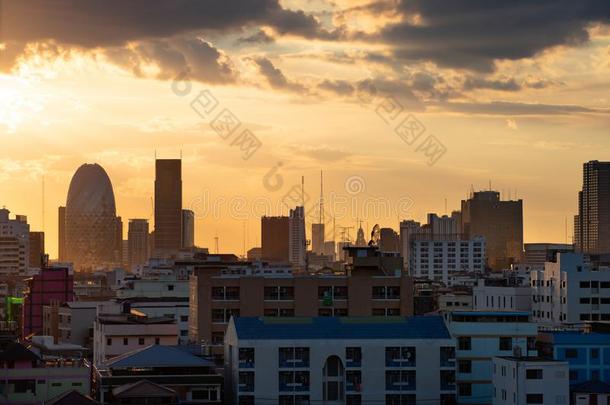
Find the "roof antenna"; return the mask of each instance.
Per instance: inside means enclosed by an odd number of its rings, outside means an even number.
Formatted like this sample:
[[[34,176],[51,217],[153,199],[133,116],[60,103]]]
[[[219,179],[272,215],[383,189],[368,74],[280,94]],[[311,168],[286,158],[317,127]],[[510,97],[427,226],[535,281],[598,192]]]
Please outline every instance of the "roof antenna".
[[[304,176],[302,176],[301,187],[301,199],[302,205],[304,208],[305,203],[304,190]]]

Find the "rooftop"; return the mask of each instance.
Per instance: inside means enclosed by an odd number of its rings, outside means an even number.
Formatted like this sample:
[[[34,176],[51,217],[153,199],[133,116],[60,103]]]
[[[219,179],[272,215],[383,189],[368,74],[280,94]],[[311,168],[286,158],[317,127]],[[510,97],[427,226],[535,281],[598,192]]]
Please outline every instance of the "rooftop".
[[[240,339],[335,339],[450,339],[450,335],[441,316],[415,316],[413,317],[308,317],[286,318],[252,317],[239,317],[234,319],[237,334]]]
[[[600,381],[597,380],[593,381],[588,381],[578,384],[573,385],[569,388],[571,392],[580,393],[587,393],[606,394],[610,394],[610,384]]]
[[[173,346],[157,345],[152,345],[129,352],[111,359],[104,363],[104,368],[110,368],[114,369],[123,368],[163,368],[186,367],[214,367],[214,363],[210,361],[191,354],[184,350]]]
[[[584,345],[605,345],[610,346],[610,333],[603,333],[593,332],[587,333],[580,331],[556,331],[552,332],[548,332],[552,337],[553,344]]]

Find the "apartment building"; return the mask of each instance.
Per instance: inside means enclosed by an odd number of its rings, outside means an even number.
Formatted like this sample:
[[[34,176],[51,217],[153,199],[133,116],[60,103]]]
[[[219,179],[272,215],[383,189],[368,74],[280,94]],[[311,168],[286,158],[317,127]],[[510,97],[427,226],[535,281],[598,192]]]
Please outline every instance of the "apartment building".
[[[298,317],[367,316],[408,316],[413,314],[413,281],[399,269],[388,268],[383,257],[379,256],[357,257],[348,273],[343,275],[320,275],[294,274],[287,268],[266,266],[242,262],[230,264],[211,264],[196,267],[190,283],[189,341],[215,346],[214,353],[221,356],[225,330],[232,316]],[[401,258],[391,257],[389,263],[403,264]],[[372,252],[372,248],[361,248],[368,253]]]
[[[383,403],[393,405],[422,403],[455,404],[455,346],[442,318],[438,316],[417,316],[387,319],[364,317],[269,318],[265,317],[243,317],[231,319],[225,341],[225,393],[228,403],[244,405],[255,404],[268,404],[335,403],[350,404]]]
[[[531,275],[532,297],[532,312],[533,318],[536,322],[547,325],[574,324],[590,321],[610,321],[610,263],[598,257],[592,257],[577,253],[559,253],[555,262],[546,262],[544,270],[532,271]]]
[[[537,356],[536,346],[537,324],[530,322],[530,312],[489,312],[454,311],[445,314],[447,326],[452,336],[456,341],[456,375],[458,404],[490,404],[493,398],[492,369],[492,358],[500,356],[511,356],[515,350],[519,350],[524,356]]]
[[[535,404],[550,405],[569,404],[568,363],[533,357],[520,357],[508,356],[506,357],[494,357],[493,362],[493,384],[494,390],[493,405]]]
[[[525,286],[511,285],[505,282],[495,283],[491,282],[492,280],[483,280],[478,280],[477,286],[472,288],[473,300],[473,309],[476,311],[521,311],[530,312],[532,308],[532,290],[529,285]]]

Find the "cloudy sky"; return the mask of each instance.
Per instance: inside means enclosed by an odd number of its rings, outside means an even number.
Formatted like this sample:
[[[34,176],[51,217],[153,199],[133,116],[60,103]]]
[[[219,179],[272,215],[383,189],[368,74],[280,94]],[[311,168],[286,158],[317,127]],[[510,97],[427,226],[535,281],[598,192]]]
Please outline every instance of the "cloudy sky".
[[[221,250],[239,252],[260,242],[259,215],[286,213],[283,203],[293,201],[304,175],[308,210],[315,219],[320,170],[324,170],[327,218],[336,217],[337,239],[342,226],[356,226],[359,218],[367,229],[376,223],[397,228],[399,218],[424,219],[426,213],[456,209],[470,189],[496,188],[505,198],[524,198],[526,242],[563,241],[570,238],[583,161],[610,158],[610,3],[606,0],[483,1],[479,0],[3,0],[0,23],[0,202],[14,213],[27,214],[34,230],[45,229],[50,256],[57,255],[57,207],[64,204],[71,176],[81,163],[97,162],[107,170],[115,190],[118,214],[126,218],[151,218],[155,155],[166,158],[183,156],[184,206],[197,211],[196,243],[212,248],[217,235]],[[42,205],[42,176],[45,180],[45,201]]]

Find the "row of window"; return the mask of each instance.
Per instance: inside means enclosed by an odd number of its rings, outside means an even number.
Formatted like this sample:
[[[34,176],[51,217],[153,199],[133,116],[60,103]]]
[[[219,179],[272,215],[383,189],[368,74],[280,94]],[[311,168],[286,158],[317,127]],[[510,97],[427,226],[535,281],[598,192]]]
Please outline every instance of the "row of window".
[[[310,349],[307,347],[280,347],[278,350],[278,364],[280,368],[305,368],[309,367],[310,357]],[[385,361],[386,367],[415,367],[416,363],[416,347],[385,347]],[[361,347],[347,347],[345,350],[346,368],[357,368],[361,367],[362,361],[362,351]],[[243,369],[254,368],[255,364],[255,349],[243,347],[239,349],[239,367]],[[440,347],[440,367],[453,367],[455,360],[455,347]]]
[[[287,301],[294,300],[294,287],[288,286],[269,286],[264,288],[264,299],[268,301]],[[323,300],[348,300],[348,288],[344,286],[320,286],[318,289],[318,299]],[[211,294],[213,300],[239,300],[240,296],[240,287],[220,286],[222,287],[212,287]],[[400,299],[400,286],[372,286],[372,299]]]
[[[236,317],[240,317],[240,310],[231,308],[216,308],[212,310],[212,323],[229,323],[231,316]],[[295,317],[295,310],[291,308],[265,308],[263,314],[267,317]],[[348,317],[348,308],[318,308],[318,316],[323,317]],[[399,308],[373,308],[371,312],[371,316],[400,316],[401,314]]]
[[[414,405],[418,404],[416,394],[387,394],[385,397],[385,405]],[[280,405],[310,405],[310,399],[309,395],[279,395],[276,402]],[[347,394],[345,397],[345,405],[362,405],[362,400],[360,394]],[[238,403],[240,405],[256,405],[256,398],[252,395],[240,395]],[[447,405],[455,403],[455,394],[442,394],[440,398],[440,405]],[[270,400],[270,398],[265,398],[266,400]]]
[[[143,346],[146,344],[146,338],[142,337],[136,339],[138,339],[138,345]],[[122,339],[123,345],[129,345],[130,340],[127,336]],[[107,338],[106,341],[106,345],[108,346],[112,346],[113,344],[113,338]],[[159,336],[154,338],[155,345],[159,345],[160,344],[160,340]]]
[[[513,349],[513,337],[498,337],[498,349],[502,351],[508,351]],[[472,350],[472,338],[467,336],[458,337],[458,350],[468,351]],[[527,337],[527,344],[528,350],[535,350],[536,341],[536,337]]]

